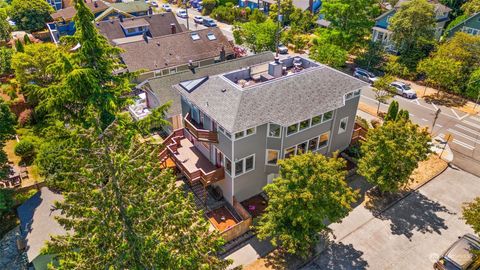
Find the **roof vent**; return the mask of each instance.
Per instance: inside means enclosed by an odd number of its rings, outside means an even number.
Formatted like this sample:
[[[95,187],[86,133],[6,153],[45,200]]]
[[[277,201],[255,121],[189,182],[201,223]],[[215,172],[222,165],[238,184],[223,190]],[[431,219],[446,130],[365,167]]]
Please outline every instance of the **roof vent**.
[[[274,62],[270,62],[268,66],[268,74],[273,77],[276,78],[281,77],[283,72],[282,66],[283,68],[283,63],[282,63],[276,58]]]
[[[222,91],[220,92],[224,93],[228,90],[225,88],[220,90]]]
[[[160,46],[160,42],[156,42],[156,45],[159,46]]]

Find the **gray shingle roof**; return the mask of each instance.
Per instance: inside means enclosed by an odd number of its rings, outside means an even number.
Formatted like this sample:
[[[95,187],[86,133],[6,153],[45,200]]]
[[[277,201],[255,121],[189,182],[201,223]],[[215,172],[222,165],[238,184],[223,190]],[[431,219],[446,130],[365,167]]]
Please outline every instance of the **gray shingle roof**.
[[[243,67],[259,64],[265,62],[272,61],[274,58],[272,52],[265,52],[256,55],[244,57],[197,68],[195,69],[195,73],[193,73],[189,70],[180,71],[178,73],[150,79],[140,86],[139,87],[144,90],[154,94],[154,95],[158,100],[159,104],[164,104],[169,101],[174,101],[168,113],[169,116],[181,114],[180,93],[171,87],[183,81],[191,80],[207,76],[211,76],[239,69]]]
[[[241,90],[222,75],[211,77],[192,92],[189,93],[179,86],[174,86],[179,92],[229,132],[234,133],[256,126],[271,122],[286,126],[338,108],[344,105],[343,96],[348,93],[368,85],[364,82],[326,66],[322,65],[318,67],[312,67],[294,75],[283,77]]]
[[[17,210],[20,220],[22,233],[27,243],[27,255],[29,262],[32,262],[39,254],[46,241],[50,240],[50,235],[62,235],[66,234],[65,229],[53,218],[60,215],[60,210],[54,210],[53,206],[55,201],[62,201],[64,196],[53,192],[46,187],[42,187],[36,194],[21,205]]]

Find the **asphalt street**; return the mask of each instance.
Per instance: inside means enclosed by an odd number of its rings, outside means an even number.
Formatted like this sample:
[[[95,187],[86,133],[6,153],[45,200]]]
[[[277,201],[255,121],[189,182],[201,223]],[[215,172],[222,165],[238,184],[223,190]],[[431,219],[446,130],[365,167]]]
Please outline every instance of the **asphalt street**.
[[[471,115],[456,109],[434,104],[435,103],[428,103],[422,99],[408,99],[398,96],[396,96],[385,104],[381,103],[381,110],[386,111],[392,100],[396,100],[399,104],[400,108],[409,110],[411,120],[421,126],[432,127],[435,116],[435,112],[440,108],[441,112],[433,128],[433,136],[439,135],[444,137],[449,133],[453,138],[449,144],[454,153],[454,164],[469,172],[480,175],[480,115]],[[369,89],[362,91],[361,102],[365,103],[376,108],[378,104],[373,91]]]

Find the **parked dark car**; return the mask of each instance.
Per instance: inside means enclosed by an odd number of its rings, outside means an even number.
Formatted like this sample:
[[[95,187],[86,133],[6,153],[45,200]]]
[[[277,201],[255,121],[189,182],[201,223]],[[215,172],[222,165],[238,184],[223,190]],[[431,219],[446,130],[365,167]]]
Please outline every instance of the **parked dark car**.
[[[283,45],[285,44],[279,43],[278,48],[278,52],[281,54],[288,54],[288,50],[287,46]]]
[[[216,27],[217,25],[213,19],[208,18],[204,18],[203,21],[203,25],[207,27]]]
[[[440,258],[433,266],[435,270],[480,270],[480,256],[478,255],[480,251],[480,238],[477,237],[471,234],[466,234],[459,238]]]

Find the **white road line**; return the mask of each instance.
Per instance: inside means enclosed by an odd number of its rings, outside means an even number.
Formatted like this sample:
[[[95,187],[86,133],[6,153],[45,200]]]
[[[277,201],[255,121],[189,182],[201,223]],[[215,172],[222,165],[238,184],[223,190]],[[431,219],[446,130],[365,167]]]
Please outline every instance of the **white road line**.
[[[443,126],[439,124],[434,125],[440,128],[444,127]]]
[[[436,109],[434,110],[438,110],[438,107],[432,102],[431,105]]]
[[[458,119],[461,120],[461,118],[455,111],[455,109],[454,111],[451,107],[451,110]]]
[[[421,120],[428,122],[428,120],[424,118],[421,118]]]
[[[416,116],[414,114],[409,112],[409,116]]]
[[[415,104],[420,105],[419,101],[417,100],[419,99],[413,99],[413,100],[409,102],[413,103],[417,103]]]
[[[469,119],[473,119],[472,120],[480,122],[480,118],[478,117],[471,116]]]
[[[453,139],[453,143],[457,144],[466,148],[470,150],[474,150],[475,148],[475,147],[465,143],[457,140],[455,139]]]
[[[465,114],[464,116],[460,117],[460,120],[462,120],[469,116],[469,114]]]
[[[469,125],[478,129],[480,129],[480,125],[466,120],[465,120],[461,122]]]
[[[455,127],[459,128],[471,133],[477,135],[475,136],[480,136],[480,132],[477,131],[472,129],[459,124],[455,125]]]
[[[470,136],[464,134],[459,131],[449,128],[448,131],[449,132],[455,134],[457,136],[462,137],[475,143],[478,143],[478,141],[474,138]]]

